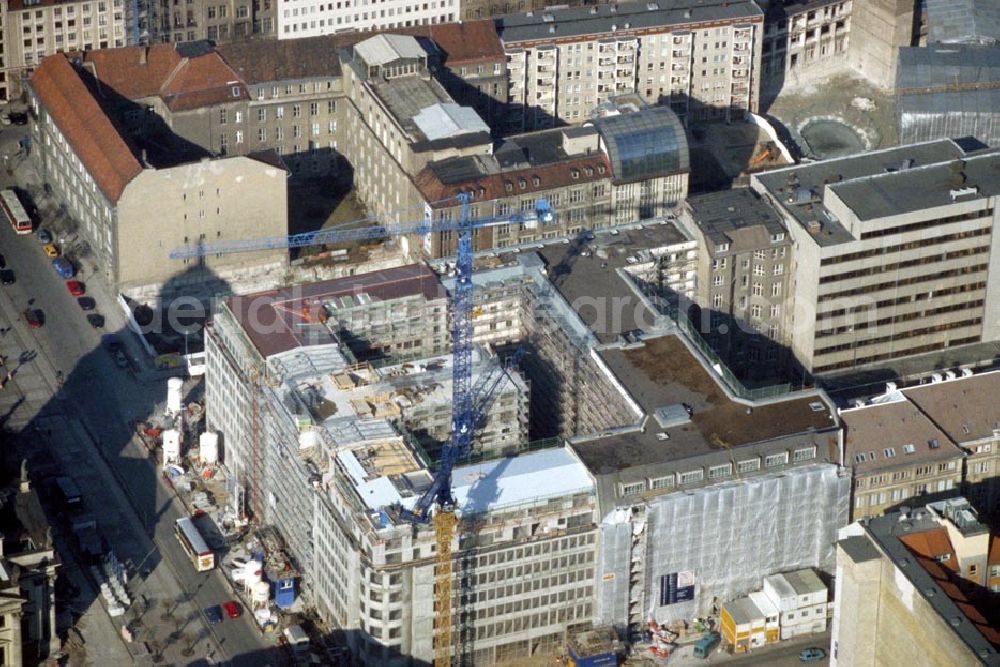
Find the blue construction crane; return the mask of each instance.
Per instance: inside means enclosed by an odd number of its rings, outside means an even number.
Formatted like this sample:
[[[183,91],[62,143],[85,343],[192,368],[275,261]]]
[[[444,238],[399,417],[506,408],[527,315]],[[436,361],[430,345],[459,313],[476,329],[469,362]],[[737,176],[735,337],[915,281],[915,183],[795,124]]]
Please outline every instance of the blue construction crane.
[[[522,224],[528,222],[552,223],[555,214],[546,199],[538,199],[533,212],[516,212],[511,215],[471,219],[471,194],[461,192],[453,199],[460,204],[459,221],[432,221],[428,219],[417,222],[390,224],[373,224],[353,229],[330,229],[284,236],[264,237],[215,243],[201,243],[173,250],[169,256],[173,259],[185,259],[221,254],[281,249],[451,231],[457,233],[456,280],[452,303],[453,403],[452,433],[449,443],[445,446],[432,484],[407,515],[414,521],[427,521],[432,504],[451,509],[454,503],[451,491],[451,471],[455,464],[469,452],[478,420],[486,409],[506,370],[498,377],[492,374],[486,376],[487,382],[473,388],[472,383],[473,292],[472,274],[473,262],[473,230],[500,224]],[[351,225],[374,222],[371,217],[344,224]],[[519,351],[512,359],[515,364],[521,356]]]

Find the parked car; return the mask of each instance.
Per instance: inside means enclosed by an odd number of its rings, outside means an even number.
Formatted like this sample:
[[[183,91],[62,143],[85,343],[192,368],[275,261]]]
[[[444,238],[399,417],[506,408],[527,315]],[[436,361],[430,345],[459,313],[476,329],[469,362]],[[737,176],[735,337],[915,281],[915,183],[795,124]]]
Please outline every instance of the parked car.
[[[39,309],[30,308],[25,310],[23,314],[26,321],[31,328],[40,328],[44,322],[44,313]]]
[[[223,620],[222,612],[219,605],[214,605],[205,609],[204,611],[210,625],[216,625],[222,622]]]
[[[27,113],[21,112],[9,112],[7,116],[11,124],[16,125],[26,125],[28,121],[28,117]]]
[[[96,302],[93,298],[84,296],[77,299],[77,302],[80,308],[84,311],[90,311],[94,310],[96,306]]]
[[[83,296],[85,293],[85,289],[84,284],[77,280],[71,280],[66,282],[67,289],[72,296],[77,297]]]
[[[231,601],[224,602],[222,606],[226,613],[229,618],[234,619],[241,617],[241,611],[239,606],[236,601],[230,600]]]
[[[75,269],[71,263],[64,257],[60,257],[53,260],[52,265],[61,278],[66,279],[72,278],[75,274]]]
[[[36,233],[38,241],[43,244],[51,244],[53,239],[51,235],[47,230],[43,228],[39,228]]]
[[[59,251],[57,247],[53,244],[50,243],[43,246],[43,251],[45,252],[46,256],[53,259],[59,257]]]
[[[92,327],[96,329],[100,329],[104,327],[105,321],[104,316],[96,313],[91,313],[86,316],[87,321]]]
[[[827,654],[824,649],[816,647],[812,647],[805,649],[799,653],[799,660],[802,662],[813,662],[823,660]]]
[[[5,270],[0,270],[0,282],[4,285],[11,285],[16,283],[16,277],[14,271],[7,269],[3,269]]]

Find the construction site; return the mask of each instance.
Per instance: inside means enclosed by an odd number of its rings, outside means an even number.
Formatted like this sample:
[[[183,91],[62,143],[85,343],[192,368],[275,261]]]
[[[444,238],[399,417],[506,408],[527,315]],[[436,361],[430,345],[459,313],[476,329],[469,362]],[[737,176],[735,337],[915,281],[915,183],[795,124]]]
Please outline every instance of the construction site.
[[[663,656],[672,648],[645,632],[650,622],[677,629],[676,638],[720,600],[748,593],[767,575],[799,567],[832,568],[835,531],[847,515],[849,480],[840,473],[837,412],[819,391],[784,394],[756,403],[742,397],[670,315],[679,293],[690,294],[697,253],[695,243],[670,221],[595,234],[533,251],[482,257],[471,281],[469,379],[475,399],[472,444],[453,460],[456,365],[466,362],[452,351],[447,303],[462,291],[462,275],[449,277],[421,264],[230,299],[219,306],[207,331],[206,425],[221,438],[222,464],[237,486],[234,511],[279,532],[300,580],[301,605],[314,609],[320,624],[339,632],[357,660],[367,664],[524,664],[580,651],[594,632],[617,638],[600,645],[616,652],[625,644]],[[444,483],[449,502],[427,510],[426,500]],[[781,525],[787,541],[770,539]],[[800,526],[803,511],[814,519]]]

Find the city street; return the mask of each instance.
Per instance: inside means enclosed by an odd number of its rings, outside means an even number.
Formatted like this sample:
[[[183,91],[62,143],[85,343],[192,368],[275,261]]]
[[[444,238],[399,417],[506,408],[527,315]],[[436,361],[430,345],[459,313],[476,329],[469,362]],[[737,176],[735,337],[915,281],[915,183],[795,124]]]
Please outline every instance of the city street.
[[[147,373],[156,380],[140,381],[130,371],[119,369],[100,344],[101,333],[123,331],[124,317],[111,294],[87,271],[78,276],[106,319],[106,330],[93,329],[34,236],[17,236],[5,222],[0,230],[0,249],[17,283],[0,287],[0,326],[6,330],[1,341],[8,369],[15,371],[13,380],[0,392],[0,412],[11,430],[23,429],[53,449],[52,456],[80,484],[88,511],[97,514],[102,533],[119,556],[149,576],[131,581],[132,599],[146,598],[148,609],[140,621],[167,661],[178,664],[200,659],[214,663],[249,664],[278,663],[277,656],[262,655],[268,645],[247,616],[209,627],[202,610],[233,597],[221,572],[196,573],[173,533],[173,525],[183,512],[129,427],[129,419],[143,419],[161,409],[166,397],[166,379]],[[121,333],[136,368],[145,366],[132,333]],[[41,310],[45,318],[40,328],[29,328],[22,313],[28,307]],[[16,137],[9,128],[0,135],[0,152],[6,155],[16,150]],[[0,186],[8,187],[12,178],[5,171],[0,176]],[[23,183],[23,176],[15,166],[16,179]]]

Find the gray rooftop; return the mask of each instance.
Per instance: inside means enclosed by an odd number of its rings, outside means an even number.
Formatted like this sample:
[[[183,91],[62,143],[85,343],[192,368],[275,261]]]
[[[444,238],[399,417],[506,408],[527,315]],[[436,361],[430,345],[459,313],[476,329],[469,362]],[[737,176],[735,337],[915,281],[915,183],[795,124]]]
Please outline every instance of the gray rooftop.
[[[811,237],[819,246],[829,246],[849,242],[855,239],[839,221],[831,218],[822,203],[824,188],[827,184],[844,183],[869,176],[922,167],[964,157],[965,153],[953,140],[938,140],[930,142],[914,144],[782,168],[752,175],[751,182],[764,188],[783,209],[804,227],[813,222],[822,224],[821,231]]]
[[[436,80],[414,76],[396,78],[388,80],[379,79],[371,81],[370,84],[377,97],[385,104],[391,114],[413,140],[415,150],[420,150],[422,144],[443,140],[457,139],[459,141],[490,142],[488,130],[484,124],[477,130],[467,123],[466,131],[442,136],[438,131],[438,125],[432,122],[433,118],[441,119],[441,114],[427,115],[421,116],[428,108],[447,103],[454,104],[453,99]],[[433,134],[427,135],[425,128]]]
[[[882,516],[869,519],[866,528],[868,534],[897,568],[912,584],[916,591],[937,614],[952,627],[957,636],[988,665],[1000,665],[1000,654],[995,646],[989,642],[968,618],[962,610],[938,583],[928,570],[920,564],[915,556],[899,538],[903,536],[942,528],[924,511],[919,513],[912,513],[907,520],[900,520],[900,512],[891,512]]]
[[[963,201],[980,199],[1000,194],[1000,153],[989,153],[974,157],[969,157],[962,161],[952,161],[888,173],[883,173],[830,185],[830,187],[861,220],[868,220],[948,205],[959,199]]]
[[[996,44],[1000,40],[1000,4],[993,0],[925,0],[927,10],[928,42]]]
[[[880,554],[870,539],[864,535],[847,537],[839,541],[839,545],[855,563],[866,562],[880,558]]]
[[[433,141],[471,133],[489,133],[489,128],[472,108],[461,106],[453,102],[439,102],[423,109],[413,117],[413,121],[429,141]]]
[[[577,36],[598,35],[640,30],[662,26],[679,26],[711,22],[762,19],[763,13],[755,3],[747,0],[724,2],[717,0],[657,0],[652,2],[634,2],[608,5],[544,10],[502,17],[497,20],[497,28],[503,42],[509,46],[512,42],[549,40]]]
[[[1000,49],[978,46],[956,45],[916,48],[899,48],[899,67],[897,77],[897,88],[915,92],[930,88],[940,89],[943,93],[961,87],[966,88],[982,84],[982,87],[1000,87]]]
[[[692,218],[703,234],[717,244],[734,242],[734,236],[743,236],[742,232],[756,228],[765,231],[764,245],[770,245],[770,235],[781,233],[786,231],[776,210],[755,192],[747,188],[736,188],[689,197],[686,202]]]
[[[426,57],[427,53],[421,46],[416,38],[408,35],[380,34],[354,45],[354,51],[370,66],[382,66],[400,59],[421,59]]]

